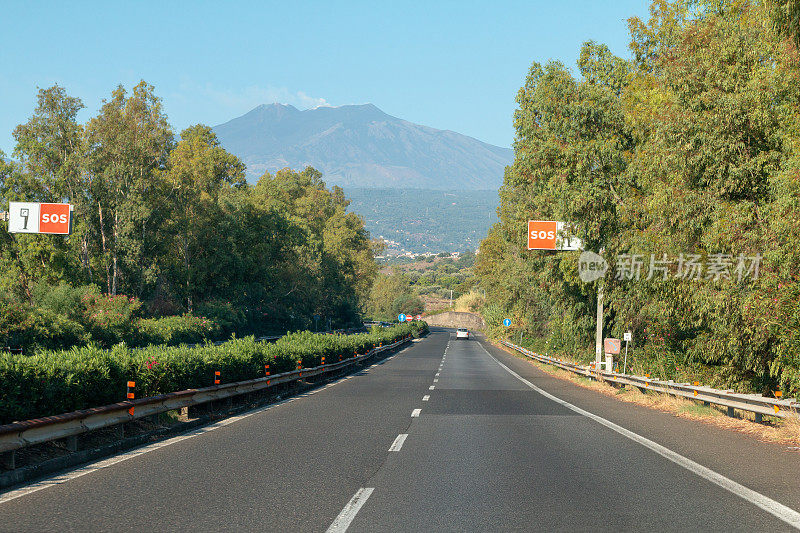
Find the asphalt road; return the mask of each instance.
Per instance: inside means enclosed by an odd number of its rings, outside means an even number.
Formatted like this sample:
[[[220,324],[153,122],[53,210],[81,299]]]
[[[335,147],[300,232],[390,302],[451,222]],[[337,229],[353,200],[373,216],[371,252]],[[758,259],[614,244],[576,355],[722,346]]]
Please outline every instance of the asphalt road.
[[[528,363],[476,340],[458,341],[448,331],[437,331],[386,360],[350,377],[278,405],[46,481],[0,497],[0,530],[5,531],[325,531],[329,528],[352,531],[503,531],[508,530],[791,531],[792,509],[800,509],[800,455],[775,444],[760,443],[753,438],[621,402],[549,376]],[[654,451],[651,441],[667,450]]]

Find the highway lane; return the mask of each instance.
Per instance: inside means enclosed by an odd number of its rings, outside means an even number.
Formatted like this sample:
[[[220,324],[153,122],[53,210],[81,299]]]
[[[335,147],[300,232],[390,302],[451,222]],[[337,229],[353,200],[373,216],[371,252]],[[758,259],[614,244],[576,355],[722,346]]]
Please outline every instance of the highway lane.
[[[393,455],[368,484],[374,491],[351,524],[349,531],[418,531],[555,530],[726,531],[791,530],[789,526],[760,509],[636,443],[540,395],[500,366],[477,341],[452,341],[437,384],[421,414],[412,424],[402,454]]]
[[[618,402],[543,374],[529,364],[475,341],[456,341],[449,332],[440,331],[357,375],[221,427],[10,501],[0,500],[0,531],[139,531],[228,530],[325,531],[330,525],[349,526],[348,531],[604,530],[790,530],[789,526],[761,509],[612,430],[540,394],[510,373],[509,369],[563,398],[674,448],[676,432],[691,442],[677,450],[742,483],[746,481],[786,504],[794,504],[792,487],[780,487],[792,469],[773,448],[744,438],[719,437],[728,447],[728,459],[703,455],[703,425]],[[761,473],[749,479],[750,463],[738,460],[749,448],[761,459],[773,458],[772,465],[760,465]]]
[[[253,531],[324,531],[365,479],[369,479],[382,465],[395,438],[410,426],[412,409],[418,407],[432,380],[449,334],[438,334],[407,347],[393,357],[340,382],[207,433],[172,444],[69,481],[0,504],[0,531]]]

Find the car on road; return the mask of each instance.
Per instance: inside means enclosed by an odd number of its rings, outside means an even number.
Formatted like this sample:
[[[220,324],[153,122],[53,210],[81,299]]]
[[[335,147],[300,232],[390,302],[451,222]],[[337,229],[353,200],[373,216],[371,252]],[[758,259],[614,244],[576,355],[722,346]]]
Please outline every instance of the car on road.
[[[467,329],[463,328],[458,328],[456,332],[456,339],[469,339],[469,332]]]

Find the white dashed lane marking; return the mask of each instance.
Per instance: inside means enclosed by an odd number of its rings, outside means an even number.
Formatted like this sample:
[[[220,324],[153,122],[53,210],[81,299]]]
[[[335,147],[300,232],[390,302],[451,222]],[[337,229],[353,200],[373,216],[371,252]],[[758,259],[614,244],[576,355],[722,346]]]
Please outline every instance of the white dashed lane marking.
[[[327,533],[342,533],[346,531],[358,512],[373,492],[375,488],[360,488],[346,505],[327,530]]]
[[[390,447],[388,451],[392,452],[393,451],[400,451],[405,441],[409,434],[399,434]]]

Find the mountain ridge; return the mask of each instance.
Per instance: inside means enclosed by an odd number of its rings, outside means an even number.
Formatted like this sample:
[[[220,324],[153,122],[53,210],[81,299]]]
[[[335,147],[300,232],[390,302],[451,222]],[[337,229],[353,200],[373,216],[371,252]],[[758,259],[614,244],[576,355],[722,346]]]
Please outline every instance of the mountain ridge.
[[[504,167],[513,161],[513,150],[498,147],[450,130],[442,130],[410,122],[387,114],[371,103],[333,107],[324,106],[303,111],[287,104],[261,104],[243,115],[213,128],[225,148],[239,157],[247,166],[248,179],[254,180],[268,171],[272,173],[286,166],[297,170],[311,165],[322,172],[327,183],[342,186],[372,188],[398,188],[452,190],[464,189],[477,190],[497,189],[502,183]]]

